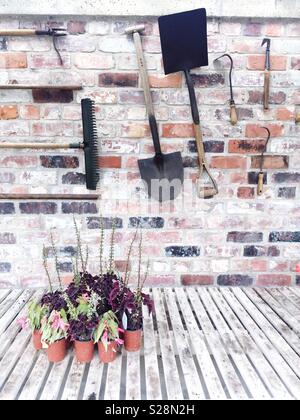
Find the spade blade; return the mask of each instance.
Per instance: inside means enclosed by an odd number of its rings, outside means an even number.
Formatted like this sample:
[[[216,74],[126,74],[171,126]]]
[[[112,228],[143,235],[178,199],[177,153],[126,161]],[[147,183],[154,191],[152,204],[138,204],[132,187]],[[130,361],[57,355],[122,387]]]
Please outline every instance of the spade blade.
[[[149,197],[153,198],[160,202],[173,200],[180,194],[184,178],[184,174],[182,157],[180,152],[173,153],[160,155],[159,157],[155,156],[152,158],[138,160],[138,163],[141,177],[147,186]]]

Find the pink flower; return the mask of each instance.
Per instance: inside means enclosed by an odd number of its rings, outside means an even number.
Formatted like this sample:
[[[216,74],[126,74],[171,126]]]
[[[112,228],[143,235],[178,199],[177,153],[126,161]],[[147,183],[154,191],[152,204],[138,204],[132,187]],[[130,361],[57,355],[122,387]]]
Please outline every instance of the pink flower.
[[[28,327],[29,321],[27,317],[22,317],[17,320],[17,324],[23,329],[26,329]]]
[[[106,329],[103,335],[103,341],[107,342],[108,340],[108,333]]]
[[[124,330],[122,328],[118,328],[118,332],[124,333]]]
[[[296,272],[299,273],[300,273],[300,261],[298,264],[297,262],[296,268]]]
[[[53,329],[57,330],[61,329],[63,331],[67,331],[67,330],[69,326],[68,324],[64,322],[60,315],[57,311],[53,311],[51,315],[51,320]]]
[[[122,345],[124,344],[124,340],[123,340],[119,338],[120,339],[117,339],[115,340],[117,344],[121,346]]]

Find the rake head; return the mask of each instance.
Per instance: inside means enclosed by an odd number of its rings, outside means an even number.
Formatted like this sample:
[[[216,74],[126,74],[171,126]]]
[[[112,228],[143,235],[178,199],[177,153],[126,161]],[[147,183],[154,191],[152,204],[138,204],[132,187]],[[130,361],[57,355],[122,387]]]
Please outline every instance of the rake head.
[[[90,98],[86,98],[81,101],[82,116],[83,130],[83,147],[85,160],[86,182],[86,186],[88,190],[96,190],[99,179],[98,166],[99,166],[98,159],[98,140],[96,123],[95,112],[95,104]]]

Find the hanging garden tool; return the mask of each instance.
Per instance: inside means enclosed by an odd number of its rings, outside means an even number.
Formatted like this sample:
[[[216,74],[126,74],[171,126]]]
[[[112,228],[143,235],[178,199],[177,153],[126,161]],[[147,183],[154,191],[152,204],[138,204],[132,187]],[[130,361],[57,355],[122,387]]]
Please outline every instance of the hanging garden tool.
[[[165,16],[159,18],[159,25],[163,58],[165,74],[168,74],[180,71],[184,72],[189,92],[196,141],[199,159],[200,170],[198,180],[197,191],[199,198],[211,198],[218,193],[218,188],[216,182],[210,172],[206,161],[198,107],[196,97],[194,85],[189,69],[208,65],[207,26],[206,9],[202,9]]]
[[[63,28],[49,28],[46,30],[24,29],[17,29],[5,30],[7,29],[0,30],[0,36],[49,36],[52,38],[53,46],[59,58],[60,64],[63,65],[63,61],[59,50],[57,44],[57,39],[60,37],[66,36],[67,34],[67,30]]]
[[[141,81],[144,92],[145,100],[149,121],[150,128],[156,155],[152,158],[139,160],[138,163],[141,176],[146,183],[148,188],[148,195],[160,202],[173,200],[178,196],[181,191],[184,176],[182,156],[180,152],[176,152],[167,154],[162,153],[157,122],[155,116],[148,77],[146,63],[142,47],[140,32],[145,29],[144,24],[128,28],[125,32],[127,35],[132,34],[136,50]]]
[[[50,150],[63,149],[80,149],[84,150],[86,179],[86,188],[89,190],[96,190],[99,179],[98,168],[98,143],[95,114],[94,102],[88,98],[86,98],[81,101],[83,129],[83,134],[84,140],[80,143],[63,144],[43,143],[0,143],[0,149],[46,149]]]
[[[261,155],[260,164],[260,172],[258,176],[258,186],[257,193],[260,197],[263,193],[263,191],[264,179],[265,175],[263,171],[264,161],[264,156],[267,150],[267,148],[271,135],[270,130],[266,127],[261,127],[266,130],[268,134],[268,137],[264,148]]]
[[[230,120],[232,125],[236,125],[238,121],[238,119],[235,102],[234,99],[233,88],[232,81],[233,65],[233,61],[232,57],[228,54],[225,54],[214,60],[214,62],[216,62],[221,59],[225,57],[229,58],[231,65],[229,74],[230,92]]]
[[[270,87],[270,74],[271,70],[270,55],[271,40],[269,38],[265,38],[262,43],[262,47],[263,46],[267,43],[266,54],[265,68],[264,79],[264,97],[263,101],[264,105],[264,110],[268,110],[269,108]]]

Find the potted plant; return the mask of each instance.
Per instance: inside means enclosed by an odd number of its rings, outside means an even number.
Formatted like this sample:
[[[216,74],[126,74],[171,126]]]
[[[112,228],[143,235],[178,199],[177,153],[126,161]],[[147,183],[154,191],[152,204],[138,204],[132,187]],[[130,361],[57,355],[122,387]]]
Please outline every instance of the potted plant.
[[[42,335],[42,342],[43,348],[47,349],[48,360],[55,363],[63,360],[66,354],[67,347],[67,343],[68,331],[69,327],[66,310],[62,309],[58,311],[54,310],[42,320],[42,325],[41,329]]]
[[[34,347],[37,351],[42,349],[42,342],[41,340],[42,336],[41,329],[42,325],[42,321],[46,314],[47,310],[47,308],[36,301],[32,301],[29,305],[28,310],[28,324],[30,328],[32,331],[32,338]]]
[[[97,313],[98,295],[94,292],[87,292],[77,298],[75,304],[72,303],[67,293],[65,298],[68,306],[69,326],[69,337],[74,343],[75,355],[77,360],[82,363],[88,363],[93,359],[94,347],[93,337],[96,326],[97,327],[99,318]]]
[[[119,327],[118,319],[113,311],[109,311],[103,314],[97,327],[94,333],[94,342],[98,344],[99,359],[104,363],[109,363],[113,362],[116,358],[117,354],[117,349],[118,345],[122,345],[123,343],[119,336],[119,332],[123,332]]]
[[[143,237],[141,233],[139,243],[139,254],[137,287],[133,292],[127,286],[123,298],[124,316],[126,320],[126,326],[124,336],[124,346],[127,351],[132,352],[138,351],[141,349],[142,341],[143,319],[143,305],[148,306],[149,316],[154,310],[154,302],[148,294],[143,293],[143,288],[148,277],[149,265],[149,259],[148,261],[145,275],[142,278],[142,247]],[[125,279],[129,276],[127,273]],[[128,284],[128,278],[125,283]]]

